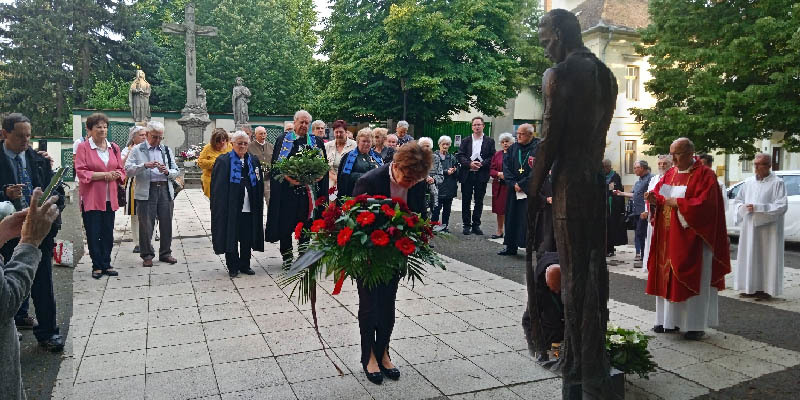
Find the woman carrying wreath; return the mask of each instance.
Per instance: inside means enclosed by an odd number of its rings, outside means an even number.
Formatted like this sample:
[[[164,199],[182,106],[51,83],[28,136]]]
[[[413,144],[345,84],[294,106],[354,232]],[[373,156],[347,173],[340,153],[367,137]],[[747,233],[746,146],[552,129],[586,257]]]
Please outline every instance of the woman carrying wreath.
[[[231,279],[241,273],[252,275],[256,273],[250,268],[251,250],[264,252],[263,230],[261,228],[264,204],[263,198],[264,188],[263,172],[258,157],[248,153],[249,137],[244,131],[237,131],[233,136],[233,151],[217,157],[211,174],[210,191],[211,226],[213,250],[217,254],[225,254],[226,263]]]
[[[399,379],[400,371],[394,366],[388,353],[390,339],[395,320],[395,302],[400,276],[396,276],[387,283],[368,288],[361,279],[357,280],[359,299],[358,317],[361,336],[361,360],[364,371],[368,379],[375,384],[382,383],[384,375],[393,380]],[[418,213],[425,219],[426,213],[425,195],[427,184],[424,180],[428,175],[433,163],[433,152],[418,145],[414,140],[397,149],[392,162],[367,173],[356,182],[352,195],[366,194],[371,196],[380,195],[404,200],[411,211]]]
[[[368,128],[364,128],[359,131],[356,137],[357,148],[346,154],[339,165],[337,177],[338,187],[338,198],[347,197],[352,196],[353,190],[357,180],[363,175],[368,172],[383,165],[383,161],[378,153],[371,149],[372,139],[372,131]]]

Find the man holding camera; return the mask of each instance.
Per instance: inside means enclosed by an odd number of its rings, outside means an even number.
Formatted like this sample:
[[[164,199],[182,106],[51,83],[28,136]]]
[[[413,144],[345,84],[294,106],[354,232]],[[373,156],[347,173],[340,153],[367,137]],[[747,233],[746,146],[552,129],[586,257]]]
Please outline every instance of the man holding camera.
[[[54,174],[49,160],[41,155],[30,147],[31,123],[27,117],[19,113],[12,113],[3,119],[2,128],[4,140],[0,140],[0,147],[3,153],[0,157],[0,201],[10,201],[17,211],[27,208],[32,201],[33,188],[37,187],[46,188]],[[29,303],[26,297],[20,305],[14,318],[16,326],[20,329],[31,329],[38,342],[49,351],[56,352],[64,351],[64,339],[60,334],[56,319],[56,305],[52,279],[52,255],[55,244],[55,237],[61,226],[60,212],[64,207],[64,192],[62,187],[58,187],[52,194],[56,197],[56,203],[59,213],[48,234],[38,244],[41,260],[38,265],[30,292],[36,311],[36,318],[30,317],[28,313]],[[0,255],[8,262],[20,240],[10,239],[0,250]]]
[[[156,217],[159,223],[160,238],[159,261],[171,264],[178,263],[171,253],[172,225],[175,192],[171,182],[180,174],[172,152],[167,146],[160,144],[164,137],[164,125],[157,121],[150,121],[147,126],[146,141],[133,147],[130,152],[125,166],[127,177],[135,177],[135,184],[134,195],[139,223],[139,248],[144,267],[152,267],[155,254],[151,240]]]

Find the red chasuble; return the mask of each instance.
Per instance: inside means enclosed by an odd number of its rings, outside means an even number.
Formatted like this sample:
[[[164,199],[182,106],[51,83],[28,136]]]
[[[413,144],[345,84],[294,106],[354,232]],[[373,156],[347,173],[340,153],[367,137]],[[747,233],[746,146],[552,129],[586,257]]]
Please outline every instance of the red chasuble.
[[[713,251],[711,286],[723,291],[725,287],[724,276],[731,272],[729,246],[725,222],[724,204],[714,172],[697,160],[688,173],[679,173],[677,167],[669,169],[654,189],[657,199],[654,228],[648,264],[648,277],[646,293],[664,298],[672,302],[682,302],[700,293],[700,286],[703,257],[703,244],[708,245]],[[665,206],[665,198],[670,195],[677,198],[678,208]],[[675,195],[681,193],[685,186],[685,196]]]

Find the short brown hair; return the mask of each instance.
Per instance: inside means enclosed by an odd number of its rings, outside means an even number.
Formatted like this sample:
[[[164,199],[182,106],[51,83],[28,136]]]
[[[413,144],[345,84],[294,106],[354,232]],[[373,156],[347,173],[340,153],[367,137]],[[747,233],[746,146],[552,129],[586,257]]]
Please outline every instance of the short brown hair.
[[[485,122],[483,118],[484,117],[478,116],[476,116],[471,119],[471,123],[475,123],[473,122],[477,119],[481,120],[482,124],[485,124]]]
[[[339,128],[341,128],[347,130],[347,123],[343,120],[336,120],[332,125],[332,129],[335,130]]]
[[[93,113],[87,117],[86,124],[87,130],[91,130],[95,126],[103,121],[107,126],[109,121],[107,116],[102,113]]]
[[[420,179],[424,178],[428,175],[433,164],[433,155],[432,151],[422,147],[415,141],[411,141],[398,148],[393,157],[393,162],[405,174],[415,179]]]
[[[229,140],[229,136],[226,130],[222,128],[215,128],[212,133],[212,135],[210,141],[212,144],[217,143],[222,143],[228,140]]]

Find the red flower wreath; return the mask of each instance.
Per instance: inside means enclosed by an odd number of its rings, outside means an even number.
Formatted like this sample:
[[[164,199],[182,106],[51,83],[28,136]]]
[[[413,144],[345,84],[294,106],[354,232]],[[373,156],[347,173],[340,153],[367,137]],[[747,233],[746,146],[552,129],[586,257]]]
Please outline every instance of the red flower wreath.
[[[376,230],[371,234],[370,238],[373,244],[377,246],[386,246],[389,242],[390,240],[388,235],[385,231],[381,230]]]
[[[342,228],[337,236],[337,244],[340,246],[344,246],[350,239],[353,233],[352,229],[348,227],[343,227],[345,228]]]
[[[363,227],[372,224],[375,220],[375,216],[372,212],[368,211],[363,211],[358,214],[356,218],[356,222]]]
[[[326,225],[326,221],[322,219],[318,219],[314,221],[313,221],[312,225],[310,229],[311,232],[318,233],[320,230],[325,229]]]
[[[381,211],[386,215],[390,217],[394,217],[396,214],[395,210],[393,208],[386,204],[383,204],[381,207]]]

